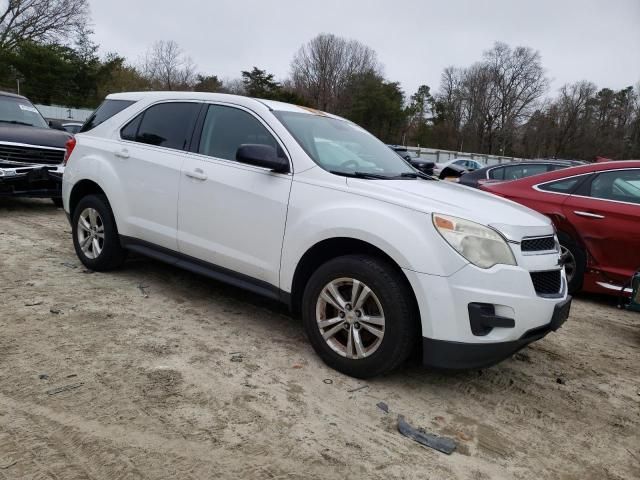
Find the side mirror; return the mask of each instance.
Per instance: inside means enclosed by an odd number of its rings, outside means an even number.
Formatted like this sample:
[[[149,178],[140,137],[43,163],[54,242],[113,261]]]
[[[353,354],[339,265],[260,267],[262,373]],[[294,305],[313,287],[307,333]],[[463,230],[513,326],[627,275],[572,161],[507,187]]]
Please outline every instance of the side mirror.
[[[289,172],[289,163],[287,159],[278,155],[277,150],[272,146],[260,144],[243,144],[238,149],[236,153],[236,160],[243,163],[260,167],[267,168],[278,173],[285,173]]]
[[[61,122],[57,121],[49,120],[48,123],[49,127],[53,129],[64,131],[66,131],[62,125]]]

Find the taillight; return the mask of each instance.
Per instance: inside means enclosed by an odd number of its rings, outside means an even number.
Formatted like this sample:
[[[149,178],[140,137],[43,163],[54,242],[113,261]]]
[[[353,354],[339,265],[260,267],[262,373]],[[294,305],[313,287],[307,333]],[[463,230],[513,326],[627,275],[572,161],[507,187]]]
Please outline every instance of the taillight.
[[[66,166],[70,156],[74,149],[76,145],[76,141],[75,137],[71,137],[65,144],[65,153],[63,163]]]

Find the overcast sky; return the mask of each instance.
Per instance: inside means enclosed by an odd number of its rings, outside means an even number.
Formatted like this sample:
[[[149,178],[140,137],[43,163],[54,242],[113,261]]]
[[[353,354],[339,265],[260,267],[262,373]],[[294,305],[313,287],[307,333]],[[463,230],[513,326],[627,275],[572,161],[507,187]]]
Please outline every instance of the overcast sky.
[[[257,66],[274,74],[279,80],[288,76],[290,61],[298,48],[317,34],[326,32],[358,40],[375,49],[389,79],[400,82],[408,96],[422,83],[437,88],[442,70],[448,65],[467,66],[476,61],[496,41],[528,46],[540,51],[554,91],[564,83],[587,79],[601,87],[620,88],[640,82],[640,0],[546,0],[524,1],[502,0],[226,0],[90,0],[96,40],[101,46],[101,52],[116,51],[136,63],[155,39],[175,40],[192,57],[201,72],[227,79],[239,77],[241,71]]]

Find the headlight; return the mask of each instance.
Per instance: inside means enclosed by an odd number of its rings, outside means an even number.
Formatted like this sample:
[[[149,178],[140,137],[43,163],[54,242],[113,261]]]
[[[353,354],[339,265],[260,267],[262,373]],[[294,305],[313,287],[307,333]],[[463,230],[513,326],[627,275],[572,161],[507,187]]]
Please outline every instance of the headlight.
[[[496,231],[486,226],[460,218],[438,214],[432,214],[433,224],[448,244],[470,262],[481,268],[489,268],[497,264],[516,265],[514,256],[505,239]]]

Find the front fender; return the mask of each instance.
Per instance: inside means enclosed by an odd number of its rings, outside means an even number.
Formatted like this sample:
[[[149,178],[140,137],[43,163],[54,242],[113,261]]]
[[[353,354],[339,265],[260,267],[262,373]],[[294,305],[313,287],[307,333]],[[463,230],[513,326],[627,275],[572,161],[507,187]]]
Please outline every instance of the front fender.
[[[291,292],[293,278],[297,264],[307,251],[319,242],[333,238],[351,238],[371,244],[389,255],[401,268],[434,275],[449,276],[464,266],[467,262],[445,243],[433,226],[429,215],[411,209],[336,189],[328,193],[325,187],[293,182],[286,228],[283,244],[280,278],[280,289]]]

